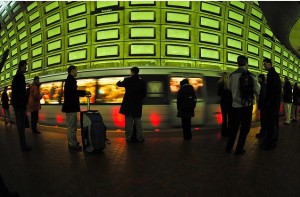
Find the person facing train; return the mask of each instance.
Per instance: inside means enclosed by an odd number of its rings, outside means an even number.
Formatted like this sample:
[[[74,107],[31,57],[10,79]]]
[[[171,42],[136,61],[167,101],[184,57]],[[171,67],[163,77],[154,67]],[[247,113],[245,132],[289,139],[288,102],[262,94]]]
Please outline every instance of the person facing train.
[[[64,102],[62,108],[62,112],[65,112],[66,114],[67,132],[68,146],[70,150],[81,150],[81,146],[80,146],[78,141],[77,140],[77,114],[80,110],[80,104],[79,97],[83,97],[92,94],[88,91],[82,90],[77,90],[77,82],[75,78],[76,76],[77,78],[77,68],[73,65],[72,65],[68,67],[67,72],[68,70],[68,75],[64,85]]]
[[[138,142],[144,142],[144,137],[142,129],[142,124],[141,120],[142,114],[143,100],[146,95],[146,85],[144,80],[139,77],[139,67],[132,67],[130,70],[130,76],[123,79],[123,81],[119,81],[115,84],[119,87],[125,87],[125,92],[119,113],[125,115],[125,136],[127,142],[132,142],[132,138],[134,126],[136,130],[136,137]]]
[[[6,124],[11,123],[11,118],[9,108],[9,98],[7,92],[7,88],[9,87],[5,86],[3,91],[1,95],[2,108],[4,113],[4,117],[5,125],[8,125]]]
[[[194,110],[196,106],[196,94],[193,86],[189,84],[189,83],[188,79],[183,79],[180,83],[180,88],[177,94],[177,117],[181,118],[183,132],[183,136],[184,140],[191,140],[192,138],[191,125],[191,118],[194,117]]]
[[[232,108],[232,96],[231,92],[229,88],[229,77],[227,73],[225,72],[224,71],[221,77],[218,82],[217,86],[218,90],[218,95],[220,98],[220,104],[222,116],[222,121],[221,136],[228,136],[229,130],[229,123],[230,115]]]

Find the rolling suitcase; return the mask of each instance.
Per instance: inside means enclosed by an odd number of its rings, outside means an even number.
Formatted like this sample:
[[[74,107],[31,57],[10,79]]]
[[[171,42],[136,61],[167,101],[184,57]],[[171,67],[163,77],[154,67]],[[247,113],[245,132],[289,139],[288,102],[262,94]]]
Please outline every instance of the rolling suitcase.
[[[106,147],[106,143],[110,145],[110,141],[106,138],[106,131],[107,129],[103,121],[103,119],[101,115],[98,110],[90,110],[90,97],[87,97],[88,103],[87,102],[88,107],[87,111],[84,111],[80,112],[81,133],[82,137],[82,142],[83,150],[87,152],[99,151],[104,149]]]

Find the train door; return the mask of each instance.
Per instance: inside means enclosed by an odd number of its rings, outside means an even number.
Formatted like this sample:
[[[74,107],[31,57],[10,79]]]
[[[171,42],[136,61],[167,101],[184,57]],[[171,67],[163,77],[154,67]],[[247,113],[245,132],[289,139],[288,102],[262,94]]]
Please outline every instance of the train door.
[[[204,92],[205,94],[204,87],[204,79],[200,74],[192,73],[172,73],[170,76],[169,80],[170,88],[170,106],[169,110],[171,115],[169,118],[170,118],[170,123],[174,126],[176,127],[181,126],[181,119],[177,117],[177,93],[180,87],[180,81],[186,78],[188,79],[190,84],[194,87],[195,93],[196,91],[197,101],[195,111],[195,117],[192,118],[192,126],[204,125],[205,110],[204,99]]]

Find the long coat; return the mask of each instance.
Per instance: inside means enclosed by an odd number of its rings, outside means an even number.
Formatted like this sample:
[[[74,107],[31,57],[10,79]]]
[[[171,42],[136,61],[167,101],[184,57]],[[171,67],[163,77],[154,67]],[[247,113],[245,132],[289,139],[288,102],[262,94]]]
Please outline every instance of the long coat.
[[[292,103],[292,86],[290,82],[288,81],[286,81],[283,87],[283,102],[288,103]]]
[[[31,86],[30,86],[28,102],[27,108],[29,112],[37,111],[41,109],[40,100],[42,98],[40,94],[40,89],[38,85],[34,83],[33,82]]]
[[[64,89],[64,102],[62,108],[62,112],[69,113],[75,112],[79,112],[80,110],[80,104],[79,99],[80,95],[82,97],[86,95],[86,91],[81,90],[77,90],[77,82],[75,78],[71,75],[69,74],[65,82]]]
[[[12,104],[15,110],[26,110],[27,100],[26,95],[26,88],[25,77],[23,73],[21,72],[17,72],[17,73],[14,77],[12,83],[12,96],[11,98]]]
[[[266,106],[268,110],[274,110],[277,112],[279,111],[281,99],[281,81],[278,73],[276,72],[274,67],[273,67],[268,71],[267,78],[266,91],[265,98]]]
[[[120,113],[126,115],[124,116],[128,116],[130,115],[134,118],[141,118],[142,114],[142,104],[143,100],[146,95],[146,86],[144,81],[137,75],[132,75],[134,76],[127,77],[122,81],[117,82],[117,86],[121,87],[125,87],[125,94],[121,105],[120,112]]]
[[[2,108],[5,109],[9,109],[9,104],[8,103],[9,99],[7,93],[8,92],[3,92],[1,96]]]
[[[177,111],[178,109],[177,117],[183,118],[194,117],[194,109],[196,106],[196,95],[193,86],[188,84],[184,84],[179,90],[177,94]],[[184,97],[186,97],[187,96],[191,96],[194,102],[193,101],[193,105],[192,109],[188,109],[184,107]]]

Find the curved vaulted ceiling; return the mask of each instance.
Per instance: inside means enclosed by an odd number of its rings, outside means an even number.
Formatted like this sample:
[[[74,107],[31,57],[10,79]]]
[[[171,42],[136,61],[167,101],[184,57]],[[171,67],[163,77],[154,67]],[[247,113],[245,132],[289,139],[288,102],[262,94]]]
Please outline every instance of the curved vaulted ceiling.
[[[269,26],[278,40],[290,50],[294,53],[300,58],[300,3],[296,1],[261,1],[259,3],[265,17]]]

